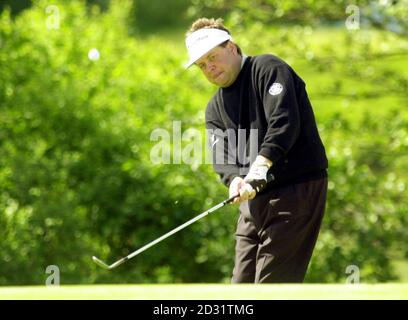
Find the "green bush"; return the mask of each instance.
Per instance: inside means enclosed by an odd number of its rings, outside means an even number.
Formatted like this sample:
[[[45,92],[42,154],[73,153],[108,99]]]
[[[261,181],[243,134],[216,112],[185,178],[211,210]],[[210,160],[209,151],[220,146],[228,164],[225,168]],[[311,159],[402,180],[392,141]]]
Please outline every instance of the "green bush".
[[[360,267],[361,282],[368,282],[396,280],[391,264],[397,253],[406,252],[406,242],[408,234],[405,227],[408,221],[407,213],[408,209],[406,176],[408,148],[408,122],[398,110],[380,121],[365,113],[362,122],[353,123],[338,113],[322,127],[322,131],[330,160],[328,204],[322,230],[308,275],[308,281],[321,282],[322,277],[329,282],[344,282],[347,277],[346,272],[347,265],[355,265]]]
[[[124,23],[128,7],[113,6],[108,13],[102,14],[95,10],[87,15],[85,5],[78,3],[58,4],[61,20],[59,29],[47,29],[46,2],[40,2],[32,9],[25,12],[13,22],[6,11],[1,18],[1,99],[1,158],[0,181],[2,190],[0,219],[5,240],[0,243],[2,264],[0,284],[42,283],[45,278],[45,267],[52,264],[60,265],[63,283],[103,281],[107,282],[186,281],[216,281],[223,273],[217,266],[217,258],[208,258],[199,237],[191,237],[192,234],[212,237],[221,231],[212,231],[203,225],[193,228],[193,232],[181,234],[152,250],[134,265],[130,264],[114,274],[101,273],[89,258],[95,253],[106,259],[115,259],[150,241],[201,211],[222,193],[208,184],[210,168],[197,174],[187,165],[154,166],[149,159],[151,130],[157,127],[171,127],[171,119],[183,120],[183,126],[198,124],[188,88],[181,91],[177,81],[186,77],[179,57],[159,41],[142,42],[127,35]],[[87,59],[90,48],[98,48],[101,59],[94,61]],[[195,269],[197,263],[208,271],[204,275],[184,272]],[[228,220],[219,222],[221,229],[228,225]],[[189,78],[186,82],[195,83],[195,79]],[[166,60],[161,53],[166,51]]]

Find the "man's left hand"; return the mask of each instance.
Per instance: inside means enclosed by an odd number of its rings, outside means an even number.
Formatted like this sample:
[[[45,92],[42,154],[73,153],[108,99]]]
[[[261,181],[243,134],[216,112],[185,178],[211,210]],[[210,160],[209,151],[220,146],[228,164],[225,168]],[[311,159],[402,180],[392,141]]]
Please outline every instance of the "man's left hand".
[[[260,155],[258,155],[256,159],[253,164],[252,164],[248,174],[244,179],[245,182],[250,185],[254,189],[255,193],[250,200],[254,197],[256,193],[260,192],[265,186],[267,182],[267,173],[269,169],[270,169],[272,165],[272,161]]]

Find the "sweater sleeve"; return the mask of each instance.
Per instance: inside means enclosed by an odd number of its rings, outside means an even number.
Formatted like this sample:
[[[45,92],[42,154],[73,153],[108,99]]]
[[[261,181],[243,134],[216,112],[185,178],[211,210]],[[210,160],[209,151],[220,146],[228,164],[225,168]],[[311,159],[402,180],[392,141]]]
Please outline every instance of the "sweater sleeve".
[[[215,171],[220,177],[222,183],[228,187],[233,179],[237,176],[240,176],[239,169],[236,160],[235,152],[232,148],[232,146],[228,144],[229,136],[228,131],[223,127],[222,122],[219,118],[213,105],[210,103],[206,110],[206,128],[209,148],[211,149],[212,157],[212,164]]]
[[[287,65],[283,64],[275,67],[264,73],[260,82],[260,89],[263,100],[263,105],[267,121],[267,130],[263,141],[260,148],[259,154],[269,159],[274,163],[276,162],[289,151],[295,142],[299,134],[300,128],[300,124],[298,104],[293,75],[290,69]]]

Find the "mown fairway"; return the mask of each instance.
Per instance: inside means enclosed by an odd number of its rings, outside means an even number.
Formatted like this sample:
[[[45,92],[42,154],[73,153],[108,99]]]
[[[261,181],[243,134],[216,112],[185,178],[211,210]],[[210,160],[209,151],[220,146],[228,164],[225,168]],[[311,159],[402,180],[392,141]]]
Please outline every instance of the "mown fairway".
[[[227,285],[218,284],[214,285],[104,285],[47,287],[41,286],[23,287],[6,287],[0,288],[0,300],[9,299],[125,299],[145,299],[149,300],[172,299],[200,300],[223,299],[231,299],[235,300],[246,299],[272,300],[277,299],[352,299],[408,299],[408,284],[373,284],[323,285],[318,284],[296,285]]]

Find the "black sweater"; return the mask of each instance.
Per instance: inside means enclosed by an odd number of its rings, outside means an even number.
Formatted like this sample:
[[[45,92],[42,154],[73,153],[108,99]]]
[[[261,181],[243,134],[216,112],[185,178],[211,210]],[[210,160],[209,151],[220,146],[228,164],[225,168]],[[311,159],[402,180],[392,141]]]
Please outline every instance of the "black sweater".
[[[209,103],[206,110],[206,127],[210,133],[210,143],[213,153],[213,165],[215,170],[220,176],[223,183],[228,186],[235,176],[245,176],[251,163],[258,154],[272,160],[273,165],[270,171],[275,178],[268,188],[315,179],[326,175],[326,169],[328,165],[324,147],[318,133],[312,108],[305,89],[305,84],[289,65],[280,59],[272,55],[262,55],[247,58],[235,82],[229,87],[219,89]]]

